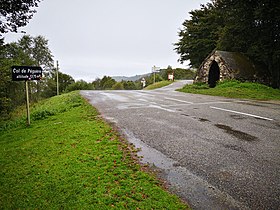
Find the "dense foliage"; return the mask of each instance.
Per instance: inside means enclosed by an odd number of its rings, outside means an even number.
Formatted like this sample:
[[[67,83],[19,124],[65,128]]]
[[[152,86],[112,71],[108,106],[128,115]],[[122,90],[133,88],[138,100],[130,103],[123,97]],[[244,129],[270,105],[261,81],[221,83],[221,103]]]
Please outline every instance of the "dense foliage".
[[[11,81],[11,66],[16,65],[38,66],[39,65],[43,67],[45,77],[49,78],[53,67],[52,65],[53,61],[51,52],[48,47],[48,41],[44,37],[40,36],[34,37],[28,36],[24,36],[17,42],[6,44],[2,41],[0,44],[0,70],[1,74],[0,81],[0,108],[1,112],[0,115],[6,115],[17,106],[22,104],[25,102],[24,83],[22,82],[15,82]],[[43,95],[46,90],[48,79],[36,82],[30,82],[31,101],[36,101],[40,99]]]
[[[0,9],[0,33],[5,33],[10,31],[13,32],[17,32],[18,28],[26,25],[33,15],[36,12],[34,8],[37,7],[40,0],[1,0]],[[1,34],[0,37],[1,39]]]
[[[25,35],[19,41],[6,44],[2,41],[0,44],[0,71],[1,75],[0,80],[0,118],[9,118],[9,115],[16,107],[25,103],[25,85],[23,81],[13,82],[11,76],[11,67],[15,65],[24,66],[41,66],[43,69],[43,78],[39,81],[29,81],[30,103],[35,102],[43,98],[51,97],[57,94],[56,70],[53,64],[53,56],[48,46],[48,40],[41,36],[33,37]],[[59,72],[59,89],[61,93],[68,91],[67,87],[76,82],[74,80],[70,75]]]
[[[190,12],[191,17],[190,20],[184,20],[183,27],[179,32],[179,40],[175,45],[175,49],[180,56],[180,62],[190,60],[191,66],[197,68],[207,56],[214,49],[244,53],[249,57],[257,64],[262,66],[269,71],[272,78],[272,86],[280,88],[280,15],[280,2],[277,0],[261,0],[257,1],[251,0],[212,0],[212,2],[201,6],[201,8]]]
[[[195,71],[194,71],[190,69],[176,68],[174,69],[170,66],[169,66],[165,69],[161,69],[159,73],[159,74],[163,79],[164,80],[168,80],[168,74],[173,74],[175,80],[180,80],[193,79],[195,76]]]

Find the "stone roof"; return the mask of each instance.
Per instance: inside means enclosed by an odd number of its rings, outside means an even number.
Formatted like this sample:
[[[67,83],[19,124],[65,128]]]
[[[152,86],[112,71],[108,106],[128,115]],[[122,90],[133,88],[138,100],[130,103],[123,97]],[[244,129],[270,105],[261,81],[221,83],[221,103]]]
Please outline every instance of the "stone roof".
[[[255,65],[248,57],[241,53],[237,52],[232,52],[215,50],[210,54],[207,57],[203,62],[199,68],[197,74],[196,81],[207,82],[208,80],[209,69],[211,65],[212,61],[216,61],[218,63],[220,70],[220,80],[229,79],[236,79],[244,81],[257,81],[263,83],[267,83],[270,77],[268,71],[264,68]]]
[[[257,74],[258,74],[258,70],[254,64],[250,61],[248,57],[241,53],[235,52],[220,51],[216,51],[215,53],[220,56],[222,60],[226,63],[227,66],[229,71],[235,75],[235,78],[244,79],[252,79],[256,78]]]

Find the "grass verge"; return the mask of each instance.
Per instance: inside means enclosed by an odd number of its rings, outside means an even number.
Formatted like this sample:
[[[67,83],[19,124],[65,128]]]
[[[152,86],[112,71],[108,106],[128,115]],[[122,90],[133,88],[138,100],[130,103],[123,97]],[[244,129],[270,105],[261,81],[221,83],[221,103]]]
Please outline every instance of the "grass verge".
[[[196,83],[191,85],[187,85],[177,91],[179,91],[189,93],[209,95],[218,96],[222,96],[232,98],[254,99],[257,100],[280,100],[280,90],[278,89],[274,89],[272,88],[261,84],[248,82],[242,82],[235,80],[227,80],[229,81],[224,81],[217,84],[218,85],[214,88],[209,88],[207,84],[203,83]]]
[[[146,90],[152,90],[160,88],[171,84],[172,83],[174,82],[172,81],[168,81],[164,80],[164,81],[157,82],[148,86],[145,88],[143,89]]]
[[[76,92],[54,97],[32,107],[31,120],[31,127],[24,127],[24,118],[1,125],[0,136],[0,205],[2,209],[133,209],[187,209],[188,207],[175,196],[164,190],[157,179],[149,173],[142,171],[140,166],[133,158],[126,144],[121,141],[115,131],[99,117],[97,111],[92,107]]]

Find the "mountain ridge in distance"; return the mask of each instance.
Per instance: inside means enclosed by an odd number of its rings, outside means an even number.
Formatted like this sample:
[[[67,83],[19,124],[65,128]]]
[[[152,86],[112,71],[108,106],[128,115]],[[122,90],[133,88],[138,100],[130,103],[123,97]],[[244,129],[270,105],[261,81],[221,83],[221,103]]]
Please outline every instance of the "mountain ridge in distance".
[[[151,73],[146,73],[148,74],[137,75],[129,77],[125,76],[112,76],[112,78],[118,82],[125,81],[135,81],[139,80],[144,77],[150,76]]]

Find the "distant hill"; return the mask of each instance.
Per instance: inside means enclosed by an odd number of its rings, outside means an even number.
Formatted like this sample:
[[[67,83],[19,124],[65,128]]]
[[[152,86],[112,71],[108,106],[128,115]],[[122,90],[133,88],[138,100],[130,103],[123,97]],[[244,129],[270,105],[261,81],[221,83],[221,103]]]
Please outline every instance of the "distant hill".
[[[125,81],[136,81],[144,77],[150,76],[150,73],[146,74],[140,75],[130,76],[132,77],[121,76],[112,76],[112,78],[118,82]]]

